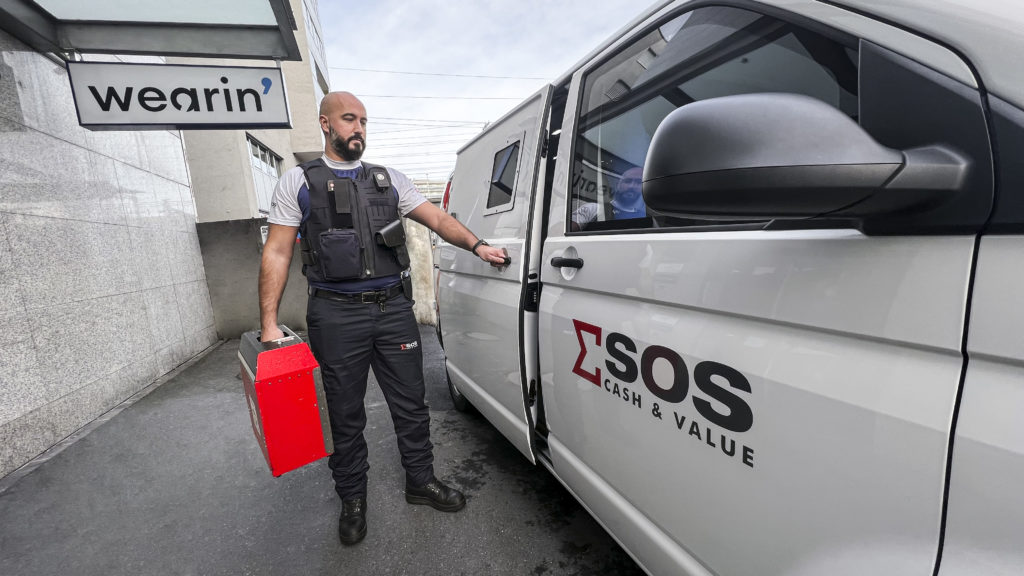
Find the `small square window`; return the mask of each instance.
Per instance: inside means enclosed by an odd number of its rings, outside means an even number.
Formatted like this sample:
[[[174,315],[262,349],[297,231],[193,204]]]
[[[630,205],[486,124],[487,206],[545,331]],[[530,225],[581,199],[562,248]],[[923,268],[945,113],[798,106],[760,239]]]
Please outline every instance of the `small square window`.
[[[486,207],[488,209],[499,207],[512,203],[519,158],[520,142],[518,141],[496,152],[492,169],[492,173]]]

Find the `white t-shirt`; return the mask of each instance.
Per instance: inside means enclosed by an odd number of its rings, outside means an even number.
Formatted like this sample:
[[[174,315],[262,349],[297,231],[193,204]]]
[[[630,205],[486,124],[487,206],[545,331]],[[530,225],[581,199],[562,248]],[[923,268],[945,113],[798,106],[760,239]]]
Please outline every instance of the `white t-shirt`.
[[[571,221],[575,223],[582,228],[586,225],[597,220],[599,215],[599,208],[597,203],[591,202],[580,204],[580,206],[571,214]]]
[[[296,166],[285,172],[280,179],[273,194],[268,222],[281,225],[297,227],[302,223],[302,212],[299,199],[300,190],[305,186],[309,190],[302,167]],[[400,215],[405,216],[421,204],[427,201],[407,176],[400,172],[391,168],[387,168],[393,187],[398,191],[398,208]],[[320,157],[331,170],[354,170],[362,165],[361,161],[343,162],[334,161],[324,156]],[[308,192],[305,200],[308,202]]]

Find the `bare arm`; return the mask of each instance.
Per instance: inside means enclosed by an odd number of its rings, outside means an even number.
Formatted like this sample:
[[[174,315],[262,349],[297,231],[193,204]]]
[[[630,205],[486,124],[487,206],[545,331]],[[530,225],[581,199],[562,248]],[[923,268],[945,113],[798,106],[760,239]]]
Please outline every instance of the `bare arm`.
[[[424,202],[408,213],[408,217],[434,231],[446,241],[456,246],[469,250],[477,243],[478,237],[462,224],[448,214],[429,202]],[[486,262],[499,264],[504,262],[504,252],[499,248],[482,245],[476,249],[476,255]]]
[[[264,341],[284,337],[283,333],[278,327],[277,317],[280,302],[287,280],[291,260],[298,231],[297,227],[270,224],[268,236],[262,255],[258,286],[262,337]]]

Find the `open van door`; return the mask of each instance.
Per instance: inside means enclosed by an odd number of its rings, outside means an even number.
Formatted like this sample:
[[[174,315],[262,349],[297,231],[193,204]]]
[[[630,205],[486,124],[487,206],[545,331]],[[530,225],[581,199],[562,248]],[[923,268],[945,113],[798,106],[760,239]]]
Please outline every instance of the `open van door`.
[[[437,249],[439,329],[447,357],[446,364],[454,395],[461,395],[491,421],[531,462],[535,462],[531,436],[532,419],[528,412],[531,380],[537,378],[527,374],[527,366],[535,372],[536,362],[523,362],[521,351],[529,349],[528,358],[536,358],[536,330],[524,330],[524,303],[526,289],[529,224],[543,145],[550,90],[548,85],[459,151],[456,169],[450,185],[448,212],[491,245],[506,249],[512,264],[494,268],[467,251],[443,242]]]

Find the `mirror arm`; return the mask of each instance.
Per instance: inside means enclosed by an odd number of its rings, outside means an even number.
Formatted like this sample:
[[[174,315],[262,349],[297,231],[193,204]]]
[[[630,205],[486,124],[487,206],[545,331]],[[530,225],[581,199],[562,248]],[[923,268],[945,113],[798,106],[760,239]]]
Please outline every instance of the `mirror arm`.
[[[861,202],[827,215],[838,217],[868,217],[922,210],[942,204],[961,191],[970,173],[970,162],[963,156],[946,146],[930,146],[903,150],[904,164],[879,190]]]

